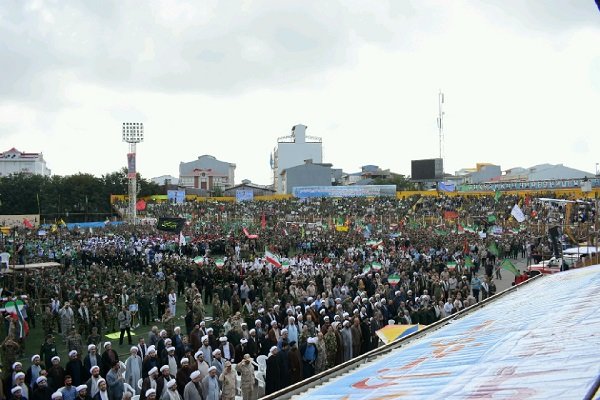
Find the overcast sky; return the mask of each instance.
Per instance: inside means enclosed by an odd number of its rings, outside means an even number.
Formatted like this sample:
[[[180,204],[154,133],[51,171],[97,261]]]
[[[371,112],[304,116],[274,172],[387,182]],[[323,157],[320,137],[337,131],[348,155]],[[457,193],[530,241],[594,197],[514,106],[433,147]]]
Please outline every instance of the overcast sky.
[[[263,185],[273,181],[268,160],[278,137],[288,135],[298,122],[308,126],[307,134],[323,138],[323,159],[346,172],[357,172],[361,165],[373,164],[409,175],[410,160],[438,156],[437,103],[439,88],[445,93],[445,169],[447,173],[482,162],[493,162],[507,168],[550,162],[593,172],[600,157],[600,14],[593,0],[379,1],[111,1],[43,1],[5,0],[0,7],[0,152],[15,147],[21,151],[42,152],[54,174],[93,173],[97,176],[126,166],[127,145],[121,141],[121,122],[144,122],[146,141],[138,146],[138,171],[146,178],[167,174],[177,176],[179,161],[190,161],[205,153],[236,164],[236,183],[246,178]]]

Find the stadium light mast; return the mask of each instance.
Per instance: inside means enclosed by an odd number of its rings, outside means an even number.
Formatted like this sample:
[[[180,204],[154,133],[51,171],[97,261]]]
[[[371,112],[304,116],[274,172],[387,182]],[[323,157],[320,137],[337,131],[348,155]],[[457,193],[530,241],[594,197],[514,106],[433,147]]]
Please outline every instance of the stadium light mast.
[[[443,119],[445,114],[443,110],[444,98],[444,93],[439,90],[438,97],[438,113],[437,122],[439,138],[439,158],[442,159],[443,157]]]
[[[137,221],[137,212],[136,208],[137,198],[137,182],[136,159],[136,144],[142,142],[144,138],[144,130],[143,123],[124,122],[122,125],[122,139],[129,144],[129,151],[127,155],[128,167],[128,171],[127,175],[128,179],[128,217],[129,223],[135,225]]]

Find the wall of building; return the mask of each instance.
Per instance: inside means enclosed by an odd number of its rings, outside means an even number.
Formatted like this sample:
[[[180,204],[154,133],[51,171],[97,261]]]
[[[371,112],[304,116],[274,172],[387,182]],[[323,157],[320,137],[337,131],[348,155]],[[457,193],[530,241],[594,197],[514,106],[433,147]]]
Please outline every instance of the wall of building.
[[[235,164],[218,160],[214,156],[204,155],[195,160],[187,163],[181,162],[179,168],[179,180],[178,185],[186,187],[194,187],[196,181],[195,177],[198,177],[197,181],[207,181],[207,189],[211,190],[215,187],[227,188],[234,185]],[[198,187],[201,187],[199,183]]]
[[[332,174],[331,167],[313,164],[306,164],[290,168],[284,171],[282,175],[282,181],[284,193],[291,194],[294,187],[301,186],[331,186],[331,182]]]
[[[274,157],[274,188],[279,193],[283,193],[284,189],[281,180],[281,173],[286,169],[303,164],[305,160],[311,159],[315,163],[322,163],[322,144],[320,141],[316,142],[306,142],[306,126],[302,125],[297,125],[293,127],[292,135],[289,138],[294,140],[289,142],[285,141],[279,141],[275,150]]]
[[[502,171],[500,166],[494,165],[487,165],[482,167],[479,171],[476,171],[471,174],[467,180],[471,183],[476,183],[487,182],[494,178],[502,175]]]
[[[590,178],[594,176],[594,174],[587,172],[563,166],[564,165],[556,165],[549,168],[542,169],[531,171],[528,175],[528,180],[531,181],[547,180],[576,179],[582,179],[586,177]]]
[[[0,176],[7,176],[12,174],[25,173],[35,174],[39,175],[50,176],[51,172],[46,166],[45,161],[33,160],[0,160]]]

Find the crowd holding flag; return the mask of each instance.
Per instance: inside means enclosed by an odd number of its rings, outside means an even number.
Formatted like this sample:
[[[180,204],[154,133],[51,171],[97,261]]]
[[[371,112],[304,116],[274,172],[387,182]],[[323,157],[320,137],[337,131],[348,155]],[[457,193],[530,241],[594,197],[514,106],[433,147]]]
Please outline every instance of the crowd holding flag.
[[[519,204],[515,204],[512,209],[511,214],[519,223],[521,223],[525,221],[525,216],[523,212],[519,206],[517,205]]]
[[[520,275],[520,273],[519,271],[513,263],[508,259],[504,259],[500,265],[501,268],[508,271],[512,273],[516,276]]]
[[[268,250],[265,250],[265,259],[267,263],[279,268],[283,267],[279,256],[276,255]]]

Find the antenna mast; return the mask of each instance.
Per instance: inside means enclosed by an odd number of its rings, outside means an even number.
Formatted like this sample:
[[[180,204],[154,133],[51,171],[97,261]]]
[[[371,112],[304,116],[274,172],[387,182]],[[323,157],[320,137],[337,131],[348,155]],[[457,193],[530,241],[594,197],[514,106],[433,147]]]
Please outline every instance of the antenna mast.
[[[438,97],[438,114],[437,121],[439,137],[439,158],[442,159],[443,157],[443,121],[444,113],[443,109],[444,97],[444,93],[439,90]]]

